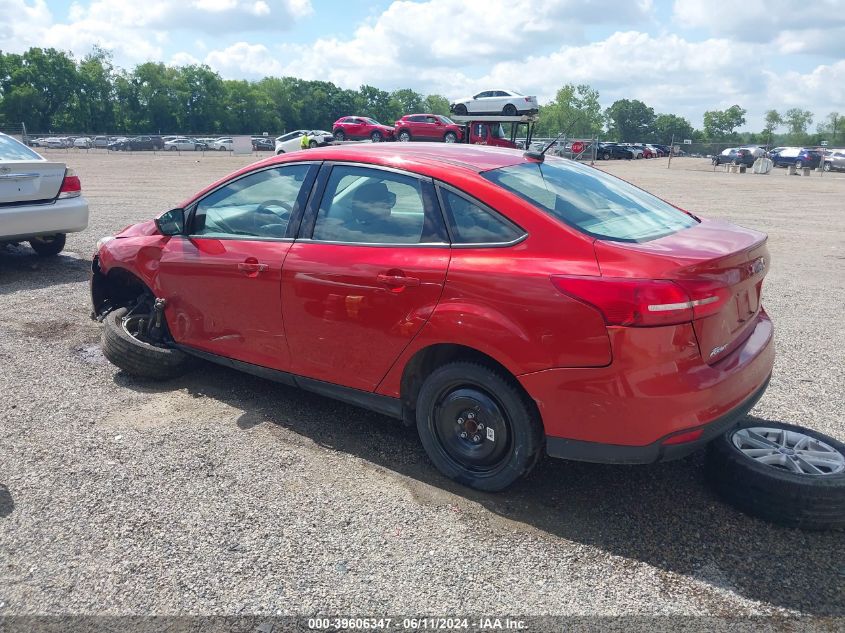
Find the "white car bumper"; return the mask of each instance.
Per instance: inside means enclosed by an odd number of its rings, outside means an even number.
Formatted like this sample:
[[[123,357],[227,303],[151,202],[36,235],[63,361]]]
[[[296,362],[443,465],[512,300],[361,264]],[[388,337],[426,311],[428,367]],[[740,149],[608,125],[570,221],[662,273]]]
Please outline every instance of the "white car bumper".
[[[22,240],[41,235],[76,232],[84,230],[88,226],[89,209],[87,201],[84,197],[80,196],[75,198],[59,199],[50,203],[40,204],[5,206],[0,206],[0,241]]]

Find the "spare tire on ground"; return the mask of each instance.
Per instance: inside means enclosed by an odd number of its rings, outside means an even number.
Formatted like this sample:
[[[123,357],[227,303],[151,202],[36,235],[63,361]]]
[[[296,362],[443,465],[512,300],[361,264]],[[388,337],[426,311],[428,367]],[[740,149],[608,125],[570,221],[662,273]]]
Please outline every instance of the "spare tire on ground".
[[[184,374],[195,362],[194,358],[177,349],[170,347],[163,343],[156,343],[144,340],[139,333],[139,326],[143,326],[142,319],[148,318],[152,315],[131,315],[126,307],[111,311],[103,321],[102,350],[105,357],[115,365],[129,374],[137,377],[155,380],[167,380]]]
[[[845,444],[814,430],[778,422],[750,421],[716,438],[708,447],[706,466],[708,478],[717,490],[728,502],[747,513],[785,526],[819,530],[845,527]]]

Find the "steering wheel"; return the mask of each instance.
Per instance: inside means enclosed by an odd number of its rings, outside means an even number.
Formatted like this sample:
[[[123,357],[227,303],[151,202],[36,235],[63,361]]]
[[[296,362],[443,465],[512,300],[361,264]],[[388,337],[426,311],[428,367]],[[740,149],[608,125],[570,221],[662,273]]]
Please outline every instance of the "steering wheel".
[[[283,201],[274,199],[270,199],[259,204],[254,213],[254,227],[255,231],[258,235],[272,237],[284,237],[287,226],[293,207],[290,203]],[[284,214],[280,214],[273,211],[268,207],[280,207],[285,210]]]

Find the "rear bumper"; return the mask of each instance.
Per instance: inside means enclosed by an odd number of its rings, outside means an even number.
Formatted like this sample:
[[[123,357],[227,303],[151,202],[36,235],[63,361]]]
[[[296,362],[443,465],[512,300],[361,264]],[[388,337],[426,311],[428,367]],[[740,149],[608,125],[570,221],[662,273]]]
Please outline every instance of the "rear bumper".
[[[667,445],[663,443],[679,433],[670,434],[646,446],[631,446],[595,443],[554,437],[546,437],[547,452],[551,457],[581,461],[618,464],[646,464],[662,461],[669,461],[682,458],[701,448],[721,434],[738,425],[764,394],[769,384],[769,376],[762,386],[740,405],[706,425],[682,431],[684,434],[702,428],[702,435],[694,441]]]
[[[684,456],[743,417],[765,390],[774,364],[773,326],[762,308],[748,336],[738,348],[712,365],[703,362],[691,324],[665,328],[609,328],[614,359],[608,367],[554,369],[521,375],[518,379],[538,405],[544,424],[549,454],[558,457],[608,463],[644,463]],[[667,438],[704,428],[702,435],[693,442],[663,446]]]
[[[56,200],[50,203],[0,207],[0,241],[23,240],[41,235],[76,232],[84,230],[88,224],[89,210],[87,201],[84,197],[80,197]]]

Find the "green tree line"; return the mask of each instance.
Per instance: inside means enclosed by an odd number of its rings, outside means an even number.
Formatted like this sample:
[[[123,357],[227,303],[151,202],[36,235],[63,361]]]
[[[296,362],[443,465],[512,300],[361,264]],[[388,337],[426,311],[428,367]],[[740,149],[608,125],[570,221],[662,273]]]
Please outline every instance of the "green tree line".
[[[79,61],[57,49],[32,48],[21,54],[0,52],[0,126],[24,123],[30,133],[69,132],[102,133],[274,133],[295,129],[329,129],[336,118],[351,114],[367,115],[387,124],[408,113],[425,112],[448,115],[448,100],[439,94],[424,95],[406,87],[390,92],[365,84],[357,90],[343,89],[328,81],[311,81],[290,77],[266,77],[257,81],[227,80],[205,65],[168,66],[162,63],[146,62],[128,71],[115,66],[110,53],[97,47]],[[636,99],[621,99],[602,109],[599,92],[587,84],[568,84],[559,89],[552,101],[541,106],[535,136],[598,137],[615,141],[667,143],[684,139],[702,142],[815,144],[824,137],[831,145],[845,143],[845,124],[837,112],[830,113],[818,126],[815,134],[808,132],[813,120],[813,113],[795,107],[784,112],[767,111],[764,129],[757,133],[735,131],[746,123],[746,110],[737,105],[704,113],[702,129],[695,129],[687,119],[670,113],[656,113],[653,108]]]

